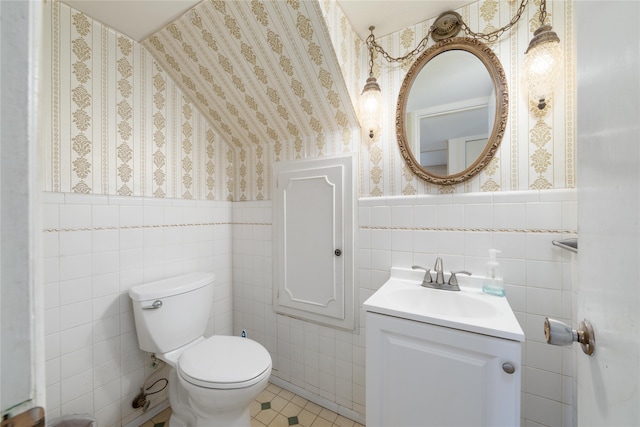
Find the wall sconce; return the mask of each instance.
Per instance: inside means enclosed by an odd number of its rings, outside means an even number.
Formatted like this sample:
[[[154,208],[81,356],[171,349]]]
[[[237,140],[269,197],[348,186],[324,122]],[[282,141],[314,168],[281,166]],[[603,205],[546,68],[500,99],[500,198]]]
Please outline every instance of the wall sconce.
[[[430,36],[436,42],[456,36],[461,30],[469,37],[479,39],[489,43],[495,42],[507,31],[519,21],[529,0],[521,0],[518,10],[510,22],[501,28],[486,34],[472,31],[458,13],[451,11],[441,14],[435,21],[425,36],[412,51],[401,57],[391,57],[376,41],[373,33],[374,27],[370,27],[371,34],[367,37],[366,42],[369,52],[370,74],[362,93],[361,102],[361,113],[364,127],[369,131],[369,136],[373,138],[374,130],[381,119],[377,116],[369,116],[368,111],[374,111],[378,116],[381,111],[381,90],[373,75],[373,50],[377,51],[389,62],[403,62],[414,57],[426,48]],[[546,0],[542,0],[540,4],[540,27],[536,30],[525,54],[523,76],[530,97],[537,100],[539,109],[544,109],[562,69],[563,54],[559,38],[550,25],[545,23],[547,17],[546,6]],[[376,101],[370,101],[375,96]]]
[[[538,109],[544,109],[546,105],[546,100],[550,97],[556,82],[561,74],[563,63],[563,52],[561,47],[559,38],[550,25],[545,24],[546,16],[546,2],[542,1],[540,8],[540,27],[534,32],[534,36],[531,41],[525,53],[525,57],[523,67],[523,79],[528,88],[529,96],[534,99],[538,100]]]
[[[361,118],[363,127],[369,132],[369,137],[373,139],[374,132],[381,120],[382,106],[382,97],[381,90],[373,74],[373,46],[370,42],[370,39],[374,39],[373,31],[376,27],[373,26],[369,27],[371,34],[367,39],[367,44],[369,52],[369,75],[361,95]]]

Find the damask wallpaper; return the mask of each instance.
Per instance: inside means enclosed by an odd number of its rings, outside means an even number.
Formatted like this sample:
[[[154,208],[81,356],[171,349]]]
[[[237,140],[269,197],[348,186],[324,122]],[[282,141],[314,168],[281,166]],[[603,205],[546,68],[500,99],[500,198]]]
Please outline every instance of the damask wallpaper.
[[[50,104],[50,134],[46,142],[46,191],[189,199],[233,200],[236,171],[230,167],[243,153],[228,146],[209,124],[191,100],[187,97],[141,45],[59,2],[45,2],[45,30],[50,47],[45,50],[45,80],[50,90],[43,94],[44,105]]]
[[[270,199],[273,162],[359,152],[358,192],[361,197],[565,188],[575,188],[575,109],[573,1],[548,2],[549,19],[566,50],[564,77],[545,110],[539,110],[526,99],[519,77],[524,53],[538,22],[538,0],[531,1],[521,21],[492,47],[507,72],[509,91],[509,114],[506,132],[496,158],[474,179],[456,186],[436,186],[417,179],[405,165],[396,144],[395,117],[397,94],[410,63],[390,64],[377,56],[373,70],[383,90],[385,114],[373,141],[360,131],[357,116],[359,94],[367,74],[367,51],[335,0],[242,1],[207,0],[139,44],[57,1],[45,3],[50,49],[46,49],[50,85],[51,135],[47,141],[46,191],[243,201]],[[516,12],[517,2],[483,0],[457,10],[472,29],[486,32],[506,24]],[[392,56],[401,56],[413,48],[433,24],[432,19],[377,39]]]
[[[213,0],[202,2],[183,16],[141,43],[196,103],[207,119],[234,148],[240,150],[238,200],[271,198],[271,166],[274,162],[352,152],[359,141],[358,121],[323,19],[319,3],[314,1],[232,1]]]
[[[575,104],[574,14],[572,1],[547,1],[547,20],[558,34],[565,49],[564,77],[557,87],[549,105],[543,110],[538,110],[534,103],[528,101],[521,80],[521,70],[525,50],[539,24],[539,0],[534,0],[528,5],[520,22],[491,47],[501,62],[508,79],[509,105],[507,129],[496,157],[479,175],[462,184],[451,186],[439,186],[417,179],[405,164],[396,144],[395,127],[396,101],[402,80],[412,63],[390,64],[377,55],[374,67],[374,73],[382,89],[386,109],[380,128],[373,141],[363,137],[360,190],[362,196],[382,196],[445,193],[531,190],[575,188]],[[519,5],[519,1],[482,0],[456,10],[473,31],[490,32],[507,24],[515,14]],[[432,19],[378,39],[378,43],[394,57],[400,57],[412,50],[428,31],[433,23]],[[362,75],[366,75],[366,50],[361,61]]]

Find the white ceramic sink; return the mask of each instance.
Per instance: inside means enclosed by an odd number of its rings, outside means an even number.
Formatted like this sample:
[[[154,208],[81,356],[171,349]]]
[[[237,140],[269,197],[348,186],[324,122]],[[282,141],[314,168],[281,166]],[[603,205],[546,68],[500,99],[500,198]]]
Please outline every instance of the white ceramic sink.
[[[424,271],[396,268],[392,268],[390,278],[377,292],[364,302],[364,308],[368,311],[421,322],[428,323],[511,340],[524,341],[524,334],[506,298],[487,295],[481,292],[482,278],[477,276],[458,276],[461,291],[452,291],[421,287]]]
[[[424,292],[424,287],[399,287],[395,289],[391,289],[387,294],[387,298],[411,311],[430,313],[432,315],[451,317],[470,318],[485,318],[498,315],[498,310],[494,304],[478,295],[466,292],[452,292],[448,291],[434,292]]]

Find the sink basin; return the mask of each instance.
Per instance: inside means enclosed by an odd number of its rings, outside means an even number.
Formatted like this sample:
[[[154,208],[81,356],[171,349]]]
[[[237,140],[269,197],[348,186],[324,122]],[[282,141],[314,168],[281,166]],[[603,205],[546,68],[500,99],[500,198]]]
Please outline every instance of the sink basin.
[[[518,341],[524,341],[524,334],[506,298],[487,295],[481,292],[482,277],[475,276],[458,278],[461,291],[452,291],[422,287],[423,272],[408,269],[392,268],[390,279],[363,304],[365,310],[372,312],[486,335]]]
[[[405,307],[409,310],[428,313],[434,315],[458,318],[485,318],[498,315],[498,310],[495,305],[478,295],[467,292],[457,292],[442,290],[436,290],[426,293],[422,286],[418,287],[402,287],[390,290],[387,295],[388,298]]]

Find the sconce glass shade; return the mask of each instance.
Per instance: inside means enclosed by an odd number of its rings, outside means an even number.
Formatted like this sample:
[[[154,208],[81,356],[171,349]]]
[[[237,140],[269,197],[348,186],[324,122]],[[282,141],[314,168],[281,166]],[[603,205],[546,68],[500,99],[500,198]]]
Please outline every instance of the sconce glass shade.
[[[555,85],[562,73],[563,65],[563,51],[558,37],[549,25],[543,25],[535,31],[533,39],[532,39],[526,52],[523,67],[523,78],[528,90],[530,97],[538,101],[538,108],[543,109],[546,105],[545,100],[549,98],[553,91]]]
[[[378,126],[381,119],[382,103],[382,97],[381,90],[375,78],[372,74],[368,78],[361,95],[361,107],[360,109],[362,125],[365,130],[368,131],[370,139],[374,137],[374,131]]]

